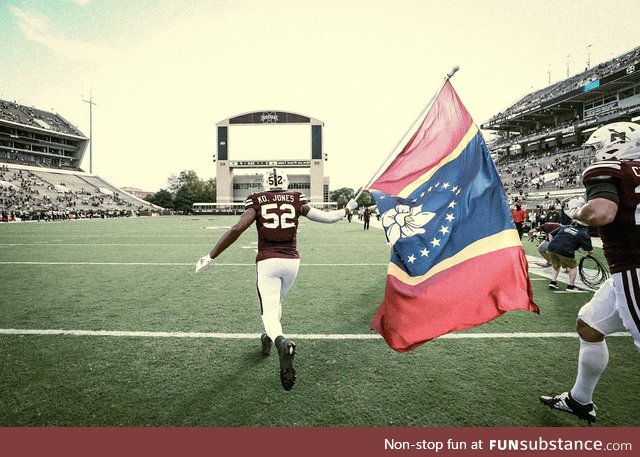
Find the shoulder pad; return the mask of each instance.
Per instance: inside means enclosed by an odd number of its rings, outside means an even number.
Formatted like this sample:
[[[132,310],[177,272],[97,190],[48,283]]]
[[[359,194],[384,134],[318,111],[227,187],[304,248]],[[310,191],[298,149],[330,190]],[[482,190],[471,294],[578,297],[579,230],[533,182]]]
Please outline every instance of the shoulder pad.
[[[253,205],[254,203],[255,198],[257,194],[258,193],[252,193],[245,199],[244,203],[245,209],[246,209]]]
[[[616,160],[604,161],[594,163],[585,169],[582,174],[582,178],[583,182],[594,179],[606,179],[619,176],[622,167],[620,161]]]

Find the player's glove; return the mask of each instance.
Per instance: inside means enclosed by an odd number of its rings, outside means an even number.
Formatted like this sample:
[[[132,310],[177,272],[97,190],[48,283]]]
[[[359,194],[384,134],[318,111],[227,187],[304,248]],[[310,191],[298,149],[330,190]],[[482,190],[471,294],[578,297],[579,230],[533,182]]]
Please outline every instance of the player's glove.
[[[208,253],[206,256],[204,256],[197,261],[195,269],[195,273],[196,273],[208,265],[213,261],[213,260]]]
[[[586,203],[583,197],[574,197],[567,202],[564,209],[565,214],[570,218],[574,219],[576,214],[580,208],[582,208]]]
[[[351,199],[347,204],[346,206],[349,211],[352,212],[359,207],[355,199]]]

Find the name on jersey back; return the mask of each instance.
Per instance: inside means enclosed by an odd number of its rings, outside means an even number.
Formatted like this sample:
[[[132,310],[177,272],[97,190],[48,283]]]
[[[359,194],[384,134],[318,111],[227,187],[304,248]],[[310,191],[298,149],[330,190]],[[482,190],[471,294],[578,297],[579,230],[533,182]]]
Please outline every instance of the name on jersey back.
[[[258,203],[262,204],[269,201],[282,202],[286,202],[293,203],[295,200],[293,195],[289,194],[272,194],[268,195],[262,195],[257,198]]]

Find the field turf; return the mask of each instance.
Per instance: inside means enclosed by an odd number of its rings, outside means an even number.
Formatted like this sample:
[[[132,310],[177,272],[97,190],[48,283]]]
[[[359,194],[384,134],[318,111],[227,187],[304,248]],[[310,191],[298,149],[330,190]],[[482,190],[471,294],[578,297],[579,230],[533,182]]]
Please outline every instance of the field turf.
[[[207,252],[235,217],[173,217],[0,224],[0,426],[217,426],[368,427],[521,426],[532,427],[583,426],[585,422],[542,406],[537,397],[569,390],[574,382],[579,344],[574,328],[577,311],[592,295],[549,292],[546,278],[531,273],[534,297],[541,310],[540,315],[524,311],[510,312],[496,320],[449,338],[439,338],[403,355],[393,351],[368,328],[383,294],[388,254],[382,231],[373,227],[365,232],[357,221],[325,225],[302,220],[298,240],[302,261],[297,280],[285,300],[283,328],[297,342],[297,384],[288,394],[279,383],[277,354],[261,358],[259,336],[262,330],[255,288],[256,230],[252,227],[211,266],[194,275],[195,261]],[[629,335],[608,338],[610,363],[595,392],[599,426],[640,426],[639,357]],[[523,239],[528,254],[536,254],[535,244]],[[562,334],[558,336],[539,335],[551,332]]]

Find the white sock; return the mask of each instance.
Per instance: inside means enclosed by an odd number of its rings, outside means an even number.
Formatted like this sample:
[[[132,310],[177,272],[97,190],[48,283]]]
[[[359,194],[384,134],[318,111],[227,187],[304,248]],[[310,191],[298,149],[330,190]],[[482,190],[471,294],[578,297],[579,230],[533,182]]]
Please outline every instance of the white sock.
[[[605,341],[594,343],[584,341],[580,338],[580,345],[577,376],[575,383],[571,391],[571,396],[580,403],[585,404],[592,403],[593,393],[601,375],[607,367],[609,356],[608,348]]]
[[[263,325],[266,333],[274,342],[277,337],[283,334],[281,323],[276,312],[268,312],[266,309],[262,317]]]

